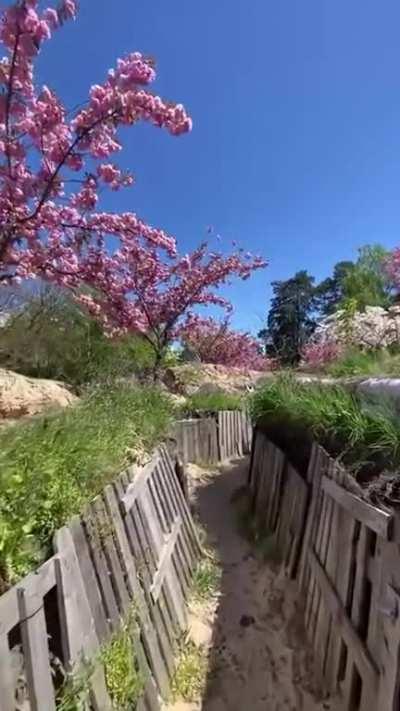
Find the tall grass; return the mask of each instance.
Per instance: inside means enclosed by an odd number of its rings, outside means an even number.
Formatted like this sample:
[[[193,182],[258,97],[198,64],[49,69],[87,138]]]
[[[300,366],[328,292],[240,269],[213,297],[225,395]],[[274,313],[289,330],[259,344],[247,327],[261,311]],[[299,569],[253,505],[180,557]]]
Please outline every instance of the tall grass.
[[[126,386],[93,392],[79,405],[52,416],[41,418],[24,425],[19,424],[3,430],[0,436],[0,583],[12,582],[46,557],[49,551],[53,533],[74,514],[79,512],[127,462],[134,460],[140,450],[150,450],[166,431],[172,415],[170,402],[160,393],[151,389],[133,389]]]
[[[400,377],[400,354],[387,349],[381,349],[373,351],[362,351],[359,349],[353,348],[346,351],[342,357],[326,366],[325,371],[334,377],[359,376],[391,376]]]
[[[279,422],[290,431],[291,427],[302,429],[314,439],[335,453],[341,452],[345,461],[356,466],[376,462],[393,469],[400,465],[400,423],[394,409],[389,402],[381,402],[379,406],[370,402],[360,400],[342,387],[299,383],[288,375],[271,381],[253,395],[250,405],[253,418],[257,421],[270,423]]]

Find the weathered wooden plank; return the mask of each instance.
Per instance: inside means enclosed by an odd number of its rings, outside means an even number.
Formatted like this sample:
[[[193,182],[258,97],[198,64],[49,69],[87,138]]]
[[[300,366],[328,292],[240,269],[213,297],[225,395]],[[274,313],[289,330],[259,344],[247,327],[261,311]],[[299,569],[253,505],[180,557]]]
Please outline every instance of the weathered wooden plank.
[[[56,560],[56,567],[57,591],[60,622],[65,657],[68,661],[71,669],[75,669],[80,663],[83,655],[86,659],[96,658],[100,642],[97,636],[95,623],[90,611],[90,607],[82,577],[77,554],[71,532],[67,526],[58,530],[54,538],[54,546],[59,555]],[[106,688],[103,667],[96,661],[91,679],[91,699],[94,709],[102,711],[111,711],[111,701]]]
[[[1,707],[2,711],[15,711],[15,680],[12,667],[10,651],[8,641],[7,634],[0,634],[0,691]]]
[[[56,709],[54,691],[52,680],[49,656],[48,638],[43,603],[43,599],[39,602],[37,593],[31,594],[30,588],[17,587],[17,595],[21,622],[20,626],[27,682],[29,690],[30,707],[32,711],[41,711],[45,710],[52,711]]]
[[[345,509],[355,518],[366,525],[386,540],[391,540],[393,525],[393,515],[386,512],[364,501],[355,495],[340,486],[334,481],[328,477],[324,476],[321,483],[323,490]]]
[[[172,674],[174,669],[174,660],[173,651],[177,636],[175,619],[171,617],[171,613],[164,594],[161,598],[158,605],[154,605],[150,593],[151,582],[156,568],[149,543],[147,537],[146,531],[143,526],[141,515],[136,502],[130,512],[126,517],[126,523],[132,548],[135,552],[135,558],[137,562],[137,568],[140,580],[142,584],[150,615],[154,622],[155,627],[164,659],[170,674]]]
[[[107,514],[102,497],[96,497],[91,504],[91,508],[97,521],[98,529],[100,533],[100,540],[108,562],[108,566],[111,576],[112,584],[117,601],[120,616],[124,617],[130,606],[131,601],[126,584],[125,576],[118,553],[116,549],[113,535],[114,531],[114,525],[112,520]]]
[[[109,633],[110,629],[104,604],[95,569],[92,561],[89,547],[85,532],[80,518],[76,516],[71,519],[68,524],[77,554],[82,577],[94,622],[98,639],[101,640],[105,639]]]
[[[179,483],[173,469],[169,454],[165,448],[160,448],[160,455],[166,466],[169,473],[168,477],[168,481],[175,494],[175,499],[180,513],[181,513],[184,526],[188,534],[188,539],[191,543],[194,558],[198,557],[201,551],[201,546],[195,525],[186,501],[179,486]]]
[[[311,567],[319,586],[325,602],[331,613],[334,623],[340,631],[344,640],[351,650],[364,683],[368,685],[374,697],[378,685],[379,675],[374,663],[366,647],[360,639],[349,618],[344,607],[330,581],[313,550],[309,549],[308,554]]]
[[[164,471],[165,462],[162,458],[159,466],[155,471],[152,482],[156,490],[156,495],[161,511],[163,529],[165,534],[169,534],[172,525],[177,516],[182,522],[182,518],[176,504],[173,492],[168,488],[168,484],[166,480],[170,473]],[[177,571],[184,595],[187,596],[191,581],[191,559],[186,539],[186,534],[185,527],[182,525],[176,544],[177,562]],[[175,475],[173,471],[171,475]]]
[[[158,600],[161,588],[168,573],[168,570],[171,566],[172,555],[174,550],[181,527],[181,520],[179,516],[173,524],[172,529],[164,545],[160,558],[158,567],[150,590],[155,602]]]
[[[116,482],[114,486],[110,485],[105,488],[105,498],[107,506],[113,518],[119,548],[125,564],[127,579],[137,612],[144,646],[152,667],[154,676],[162,694],[167,694],[169,686],[168,675],[157,637],[155,627],[151,620],[143,592],[138,579],[134,557],[130,547],[127,531],[119,509],[118,496],[123,497],[123,491],[119,488],[120,484]]]
[[[277,523],[282,493],[285,477],[285,470],[286,458],[282,451],[271,443],[270,446],[271,462],[272,490],[270,493],[270,506],[268,507],[267,518],[267,525],[271,531],[275,530]]]
[[[82,518],[82,522],[96,571],[104,605],[107,617],[112,629],[117,629],[119,625],[120,615],[113,588],[111,582],[109,564],[105,556],[103,548],[101,543],[95,514],[89,506],[84,513]]]
[[[310,505],[308,511],[299,570],[299,585],[301,590],[307,595],[309,594],[309,581],[310,573],[307,552],[313,537],[315,528],[317,524],[317,509],[319,498],[319,492],[321,476],[321,472],[319,465],[321,454],[321,450],[315,443],[312,447],[309,465],[307,471],[307,480],[311,488],[311,494]]]
[[[159,523],[155,515],[154,509],[148,492],[142,492],[138,505],[141,515],[143,524],[147,531],[151,549],[157,556],[157,568],[163,546],[163,538]],[[169,609],[173,612],[180,627],[181,631],[185,631],[187,623],[185,604],[182,592],[179,586],[179,582],[173,569],[167,569],[167,573],[165,577],[165,583],[163,587],[167,597]]]
[[[7,634],[19,621],[19,613],[16,589],[15,586],[0,596],[0,635]]]
[[[148,479],[152,474],[154,469],[158,462],[158,453],[141,469],[138,468],[132,482],[128,487],[123,499],[122,504],[126,513],[130,510],[142,491],[145,491]]]

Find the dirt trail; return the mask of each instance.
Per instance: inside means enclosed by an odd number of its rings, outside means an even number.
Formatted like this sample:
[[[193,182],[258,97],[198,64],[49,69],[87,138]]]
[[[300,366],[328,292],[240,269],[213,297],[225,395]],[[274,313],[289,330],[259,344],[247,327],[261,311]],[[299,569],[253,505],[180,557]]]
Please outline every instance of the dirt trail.
[[[190,635],[196,643],[208,647],[209,669],[204,699],[191,703],[178,702],[169,707],[169,711],[317,711],[331,709],[330,702],[318,696],[312,669],[312,659],[304,644],[304,637],[294,584],[280,576],[274,566],[258,559],[251,545],[240,533],[233,499],[246,482],[247,461],[211,472],[192,466],[190,473],[194,484],[193,491],[200,520],[207,532],[207,542],[214,547],[221,562],[222,572],[220,596],[210,606],[192,611]]]

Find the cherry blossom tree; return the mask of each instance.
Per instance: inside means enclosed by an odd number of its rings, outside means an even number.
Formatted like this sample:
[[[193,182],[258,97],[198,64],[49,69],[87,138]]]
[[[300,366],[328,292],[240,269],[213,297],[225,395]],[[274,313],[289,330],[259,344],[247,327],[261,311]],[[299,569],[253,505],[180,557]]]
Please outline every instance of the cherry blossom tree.
[[[271,369],[274,365],[273,361],[263,355],[260,343],[249,334],[236,331],[231,328],[228,319],[217,321],[212,318],[204,318],[197,315],[192,315],[187,318],[180,331],[180,337],[184,343],[190,346],[198,355],[201,361],[215,364],[261,371]]]
[[[191,253],[181,256],[176,254],[167,258],[156,249],[149,249],[137,243],[125,243],[118,253],[109,257],[103,253],[95,266],[91,283],[93,293],[80,296],[80,302],[97,318],[101,320],[106,331],[112,336],[132,331],[140,331],[151,344],[156,354],[156,369],[160,363],[167,346],[174,340],[195,331],[199,322],[195,312],[196,307],[211,305],[222,307],[229,314],[232,310],[232,304],[217,291],[232,278],[247,279],[254,270],[265,267],[266,263],[262,258],[240,250],[228,255],[209,251],[207,243],[203,243]]]
[[[304,346],[301,352],[301,356],[303,364],[311,368],[318,368],[336,360],[343,354],[343,345],[333,339],[322,339],[318,341],[312,340]]]
[[[174,239],[161,230],[150,227],[133,212],[113,213],[98,210],[99,188],[106,187],[114,191],[132,185],[133,179],[109,159],[122,148],[118,135],[119,127],[130,126],[142,120],[164,128],[175,136],[191,130],[191,121],[182,105],[166,102],[146,88],[156,78],[153,62],[136,52],[119,59],[104,81],[90,88],[88,101],[73,114],[69,113],[53,90],[47,86],[35,87],[34,63],[43,45],[59,27],[76,16],[76,0],[63,0],[59,6],[40,11],[38,0],[21,0],[9,6],[3,12],[0,27],[0,40],[6,53],[0,62],[0,277],[0,285],[6,285],[24,278],[39,277],[73,288],[92,280],[99,265],[107,261],[111,247],[117,241],[122,254],[141,243],[136,252],[139,259],[146,259],[146,247],[166,249],[172,255],[176,249]]]

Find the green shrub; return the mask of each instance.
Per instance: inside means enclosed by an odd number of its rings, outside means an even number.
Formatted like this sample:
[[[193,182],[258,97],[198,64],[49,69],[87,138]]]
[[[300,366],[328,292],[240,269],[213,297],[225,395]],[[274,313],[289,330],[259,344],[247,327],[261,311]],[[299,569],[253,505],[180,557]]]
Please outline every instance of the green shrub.
[[[196,393],[188,398],[187,399],[186,410],[189,412],[215,412],[223,410],[239,410],[243,409],[245,402],[245,396],[240,394],[233,394],[221,392],[216,392],[214,393]]]
[[[82,509],[127,462],[132,461],[140,450],[150,450],[166,432],[172,415],[171,405],[165,396],[153,389],[135,389],[126,387],[96,390],[78,405],[59,414],[5,428],[0,435],[0,581],[12,582],[46,557],[49,552],[54,531]]]

